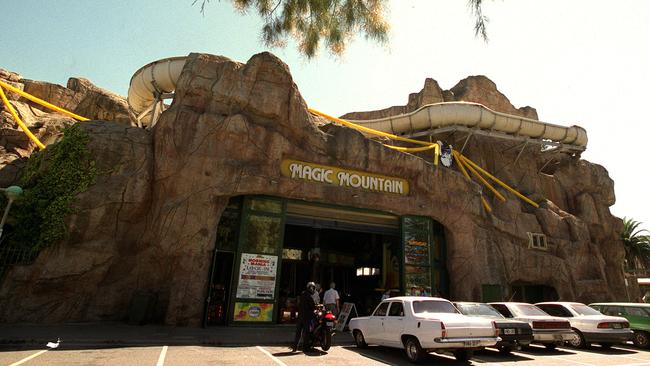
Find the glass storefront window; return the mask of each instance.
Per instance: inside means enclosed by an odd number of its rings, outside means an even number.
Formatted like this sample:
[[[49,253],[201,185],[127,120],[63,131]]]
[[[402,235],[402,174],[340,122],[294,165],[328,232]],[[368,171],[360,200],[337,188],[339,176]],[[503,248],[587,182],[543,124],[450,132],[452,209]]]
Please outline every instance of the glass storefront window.
[[[430,265],[429,248],[428,235],[420,233],[407,233],[405,236],[404,252],[405,264],[412,265],[423,265],[427,266]]]
[[[236,211],[225,210],[222,215],[217,228],[217,233],[216,248],[225,251],[235,251],[237,247],[237,242],[239,227],[239,217],[240,213]]]
[[[404,271],[404,290],[407,295],[422,296],[428,296],[432,295],[432,284],[431,280],[432,264],[432,255],[434,251],[432,247],[432,221],[427,217],[406,216],[402,218],[402,228]]]
[[[271,213],[275,213],[279,214],[282,213],[282,202],[280,201],[264,199],[256,198],[250,201],[250,209],[254,211],[259,211]]]
[[[407,266],[405,276],[405,287],[406,295],[417,296],[432,296],[431,285],[430,271],[429,267],[417,267]],[[409,272],[409,267],[411,267],[412,272]]]
[[[282,231],[282,222],[281,218],[258,215],[251,214],[248,219],[248,224],[247,231],[243,245],[243,251],[248,253],[271,254],[276,254],[278,246],[280,242]]]
[[[243,198],[245,196],[236,196],[230,198],[226,207],[226,210],[240,210],[242,206]]]
[[[403,218],[402,227],[405,232],[410,232],[419,231],[428,233],[431,229],[431,222],[428,218],[422,217],[417,217],[407,216]]]

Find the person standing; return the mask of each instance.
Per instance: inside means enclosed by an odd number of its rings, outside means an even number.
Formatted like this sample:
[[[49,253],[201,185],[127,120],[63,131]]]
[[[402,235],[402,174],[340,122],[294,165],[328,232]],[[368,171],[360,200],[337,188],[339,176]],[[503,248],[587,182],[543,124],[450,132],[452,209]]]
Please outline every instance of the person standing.
[[[313,295],[315,293],[316,287],[315,282],[308,282],[305,290],[303,290],[298,299],[298,307],[299,311],[294,340],[293,344],[291,346],[292,351],[296,353],[301,337],[303,340],[303,351],[308,351],[312,350],[311,338],[309,333],[310,329],[310,324],[315,317],[314,313],[315,305]]]
[[[382,294],[381,301],[382,301],[387,299],[391,297],[391,291],[392,290],[388,289]]]
[[[313,299],[315,304],[317,305],[321,303],[321,300],[320,295],[322,291],[321,285],[318,283],[315,284],[316,288],[315,291],[312,296]]]
[[[331,281],[330,285],[330,289],[325,292],[323,298],[323,302],[325,306],[326,310],[331,311],[334,315],[338,316],[338,314],[340,307],[340,297],[338,292],[335,288],[335,283]]]

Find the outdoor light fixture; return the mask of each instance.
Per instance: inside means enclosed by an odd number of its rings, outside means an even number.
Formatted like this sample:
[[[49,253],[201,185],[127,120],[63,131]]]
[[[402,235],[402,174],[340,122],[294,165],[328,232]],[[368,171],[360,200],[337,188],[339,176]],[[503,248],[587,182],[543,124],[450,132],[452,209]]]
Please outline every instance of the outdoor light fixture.
[[[376,276],[380,275],[380,270],[379,268],[361,267],[356,269],[356,276],[360,277],[361,276]]]
[[[22,188],[18,186],[11,186],[6,188],[0,188],[0,191],[4,192],[4,193],[8,200],[8,202],[1,220],[0,221],[0,238],[2,237],[3,227],[8,216],[9,211],[14,200],[18,198],[23,192]]]

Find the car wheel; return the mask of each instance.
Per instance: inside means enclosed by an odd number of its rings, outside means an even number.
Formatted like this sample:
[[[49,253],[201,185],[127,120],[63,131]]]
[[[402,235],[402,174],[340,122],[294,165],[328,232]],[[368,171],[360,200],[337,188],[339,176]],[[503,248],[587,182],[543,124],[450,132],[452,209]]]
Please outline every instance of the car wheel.
[[[585,348],[586,343],[583,334],[578,330],[574,328],[573,330],[576,334],[576,336],[574,337],[568,342],[572,347],[577,348]]]
[[[409,361],[415,363],[422,361],[424,357],[425,353],[416,337],[408,337],[405,342],[405,349],[406,355]]]
[[[457,350],[453,352],[454,356],[457,360],[462,362],[467,361],[471,358],[473,357],[473,350],[464,349],[462,350]]]
[[[359,348],[366,348],[367,346],[367,344],[363,335],[361,331],[359,330],[355,330],[353,334],[354,334],[354,338],[356,346]]]
[[[635,346],[640,347],[647,348],[650,344],[650,339],[647,332],[641,331],[636,331],[635,329],[634,333],[633,342]]]
[[[552,350],[556,349],[557,345],[558,344],[553,343],[549,343],[551,344],[545,344],[546,349],[551,350]]]
[[[510,346],[502,346],[498,348],[500,353],[503,355],[508,355],[512,352],[513,348]]]

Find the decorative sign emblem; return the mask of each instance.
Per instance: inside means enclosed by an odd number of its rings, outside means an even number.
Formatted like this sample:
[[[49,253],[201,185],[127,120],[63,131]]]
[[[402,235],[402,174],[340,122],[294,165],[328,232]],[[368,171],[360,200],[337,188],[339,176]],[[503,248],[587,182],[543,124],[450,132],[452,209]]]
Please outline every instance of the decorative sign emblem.
[[[446,146],[441,149],[440,160],[443,166],[447,167],[451,167],[453,159],[451,147],[450,146]]]
[[[408,181],[405,179],[346,169],[286,159],[281,162],[281,173],[286,177],[313,182],[345,187],[357,188],[370,191],[403,195],[408,195],[409,191]]]
[[[248,316],[249,316],[252,318],[256,318],[260,317],[261,313],[261,308],[257,306],[253,306],[249,308],[248,312]]]

